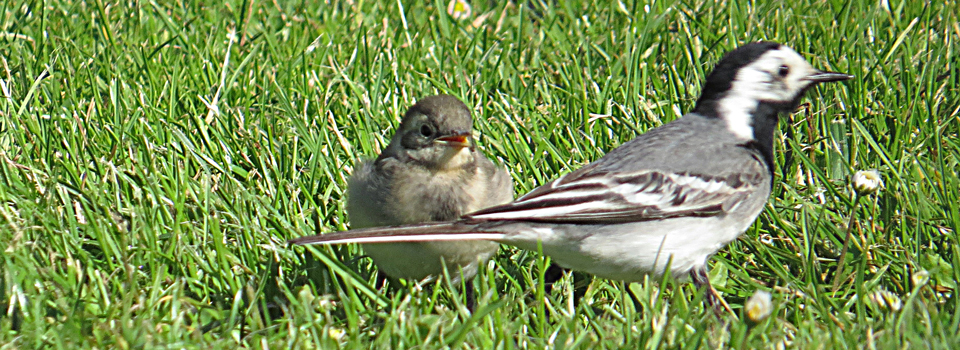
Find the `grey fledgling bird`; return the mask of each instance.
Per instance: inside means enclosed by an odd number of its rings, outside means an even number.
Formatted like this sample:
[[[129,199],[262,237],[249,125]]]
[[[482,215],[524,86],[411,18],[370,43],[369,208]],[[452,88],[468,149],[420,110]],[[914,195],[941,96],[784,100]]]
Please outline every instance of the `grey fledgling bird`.
[[[297,244],[369,242],[492,240],[530,250],[539,249],[562,266],[614,280],[640,281],[648,274],[661,275],[668,270],[676,276],[690,275],[694,283],[707,291],[706,301],[718,309],[727,306],[708,282],[707,259],[750,228],[765,205],[771,192],[773,176],[773,142],[779,114],[794,112],[805,90],[818,83],[852,79],[850,75],[817,70],[789,47],[774,42],[760,42],[745,45],[727,54],[708,77],[693,111],[674,121],[649,131],[613,150],[600,159],[544,185],[511,203],[468,214],[457,221],[349,231],[294,239]]]
[[[349,180],[347,210],[353,228],[433,222],[454,220],[467,213],[509,202],[513,199],[513,180],[502,167],[498,167],[475,148],[471,140],[472,120],[470,109],[456,97],[445,95],[424,97],[407,111],[388,147],[374,160],[362,162]],[[488,260],[498,249],[499,243],[487,241],[459,241],[429,242],[401,242],[364,244],[363,248],[382,272],[393,278],[420,280],[443,275],[445,265],[455,284],[463,277],[468,280],[475,275],[479,264]]]

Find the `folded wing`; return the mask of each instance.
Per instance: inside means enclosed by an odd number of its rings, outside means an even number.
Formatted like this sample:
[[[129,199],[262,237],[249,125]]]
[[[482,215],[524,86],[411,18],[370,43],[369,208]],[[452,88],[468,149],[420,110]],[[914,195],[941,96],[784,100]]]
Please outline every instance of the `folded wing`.
[[[736,207],[760,186],[762,179],[761,174],[735,174],[725,177],[655,171],[646,170],[634,173],[573,172],[538,188],[514,202],[471,213],[463,218],[468,221],[523,221],[553,223],[601,224],[632,222],[686,216],[706,216],[723,215]]]

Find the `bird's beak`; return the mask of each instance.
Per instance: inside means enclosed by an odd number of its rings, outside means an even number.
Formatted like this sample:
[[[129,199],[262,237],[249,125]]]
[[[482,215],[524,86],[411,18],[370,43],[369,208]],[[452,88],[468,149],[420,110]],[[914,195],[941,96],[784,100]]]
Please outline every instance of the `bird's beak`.
[[[470,131],[453,131],[450,135],[446,135],[441,137],[438,137],[435,142],[439,143],[438,144],[450,147],[459,147],[461,148],[470,147],[470,138],[471,134]]]
[[[815,73],[806,77],[806,80],[816,83],[827,82],[831,82],[847,80],[854,78],[854,76],[852,75],[841,73],[832,72],[816,71]]]

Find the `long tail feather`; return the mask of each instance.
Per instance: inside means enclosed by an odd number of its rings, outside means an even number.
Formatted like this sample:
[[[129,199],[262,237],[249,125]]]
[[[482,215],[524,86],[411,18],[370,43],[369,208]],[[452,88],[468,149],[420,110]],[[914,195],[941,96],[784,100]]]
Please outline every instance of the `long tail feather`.
[[[440,241],[485,240],[498,240],[504,237],[504,233],[494,232],[485,232],[474,225],[455,222],[447,223],[432,223],[385,227],[376,227],[336,232],[319,235],[307,236],[293,239],[288,242],[299,245],[326,244],[371,243],[407,242]]]

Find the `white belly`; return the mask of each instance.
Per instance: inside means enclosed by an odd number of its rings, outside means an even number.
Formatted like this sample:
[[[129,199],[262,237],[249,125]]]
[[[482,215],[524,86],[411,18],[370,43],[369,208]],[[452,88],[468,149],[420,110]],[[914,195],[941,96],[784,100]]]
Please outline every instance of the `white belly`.
[[[537,238],[541,240],[543,253],[562,266],[608,279],[628,281],[642,281],[647,274],[659,276],[669,270],[675,276],[685,275],[691,270],[705,265],[708,258],[743,233],[754,221],[752,216],[749,221],[742,219],[738,222],[729,216],[714,217],[690,217],[612,225],[579,225],[529,226],[519,234],[511,236],[503,242],[533,251],[537,250]],[[756,212],[763,207],[758,205]]]

